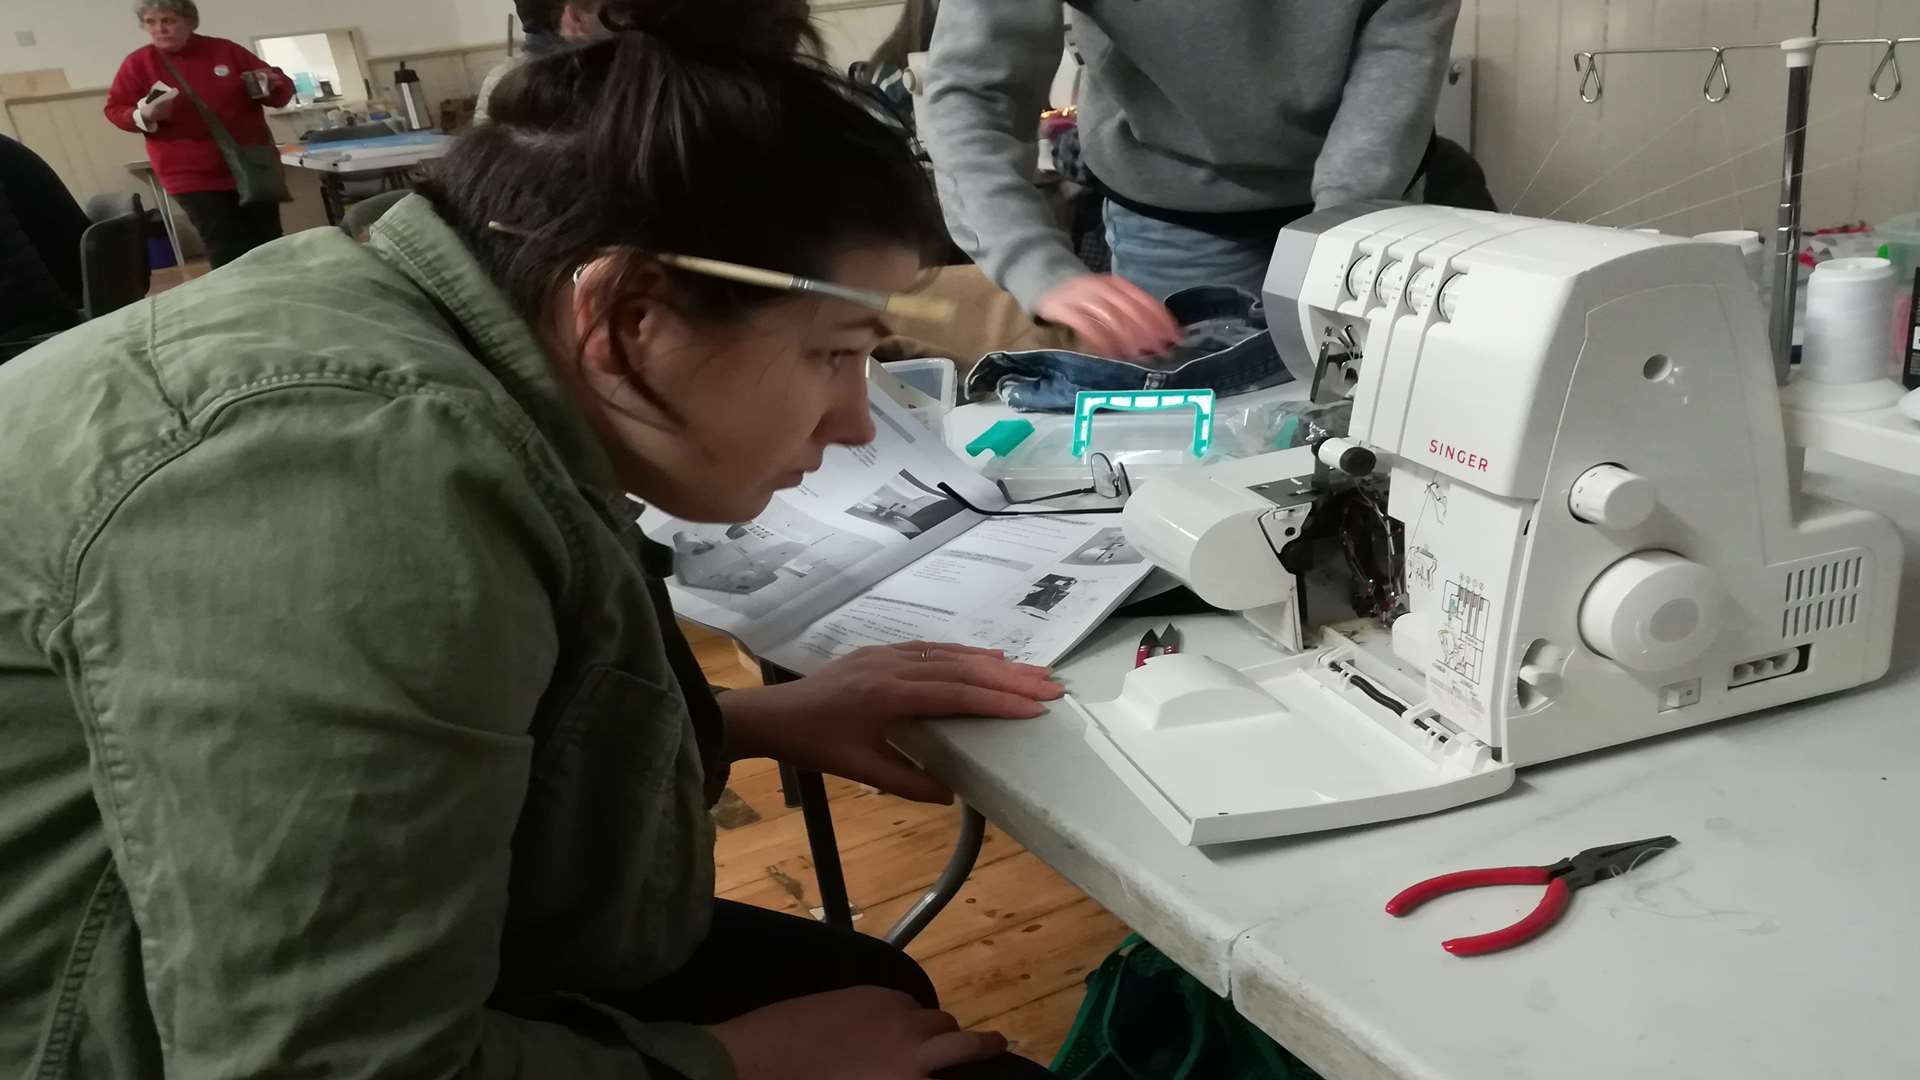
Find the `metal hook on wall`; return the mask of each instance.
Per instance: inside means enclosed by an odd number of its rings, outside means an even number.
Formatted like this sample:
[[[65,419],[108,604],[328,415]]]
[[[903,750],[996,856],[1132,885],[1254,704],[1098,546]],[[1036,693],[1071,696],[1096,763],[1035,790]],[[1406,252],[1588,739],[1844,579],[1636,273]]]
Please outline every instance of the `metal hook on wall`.
[[[1712,62],[1702,88],[1703,95],[1708,103],[1718,103],[1724,101],[1731,93],[1731,85],[1724,55],[1724,48],[1712,47]],[[1714,86],[1716,76],[1718,76],[1720,89],[1716,97]]]
[[[1874,100],[1881,102],[1891,101],[1899,95],[1903,87],[1903,83],[1897,55],[1897,50],[1901,40],[1888,38],[1886,51],[1870,78],[1869,91]],[[1881,86],[1883,76],[1890,72],[1892,76],[1892,90],[1882,93]]]
[[[1593,51],[1577,52],[1574,58],[1574,67],[1582,76],[1579,88],[1581,100],[1590,104],[1599,101],[1603,90],[1601,71]]]

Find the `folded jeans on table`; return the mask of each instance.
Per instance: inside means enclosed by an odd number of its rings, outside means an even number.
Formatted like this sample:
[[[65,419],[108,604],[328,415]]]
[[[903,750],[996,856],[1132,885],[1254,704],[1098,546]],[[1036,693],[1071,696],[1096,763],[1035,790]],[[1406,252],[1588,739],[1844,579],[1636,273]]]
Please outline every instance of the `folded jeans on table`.
[[[967,378],[968,397],[995,391],[1008,406],[1021,411],[1071,412],[1080,391],[1189,390],[1210,389],[1222,397],[1275,386],[1292,380],[1270,336],[1260,298],[1236,286],[1210,285],[1183,289],[1168,296],[1165,303],[1183,329],[1183,341],[1158,363],[1146,364],[1060,349],[996,352],[985,355]]]

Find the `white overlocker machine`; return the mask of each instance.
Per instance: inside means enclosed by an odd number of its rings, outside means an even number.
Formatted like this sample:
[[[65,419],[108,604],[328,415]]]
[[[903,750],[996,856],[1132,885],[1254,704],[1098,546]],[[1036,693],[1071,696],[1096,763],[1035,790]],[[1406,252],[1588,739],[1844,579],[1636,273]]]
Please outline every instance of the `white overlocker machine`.
[[[1241,613],[1273,646],[1270,658],[1234,667],[1195,650],[1155,658],[1129,673],[1114,701],[1073,701],[1096,751],[1183,843],[1198,844],[1293,834],[1426,814],[1496,795],[1510,787],[1514,769],[1856,686],[1887,671],[1902,556],[1900,534],[1881,516],[1799,491],[1797,453],[1787,446],[1764,314],[1736,249],[1640,233],[1441,207],[1362,204],[1304,217],[1281,234],[1264,287],[1265,305],[1283,358],[1319,401],[1351,400],[1351,423],[1343,438],[1161,477],[1134,494],[1122,517],[1128,541],[1214,606]]]

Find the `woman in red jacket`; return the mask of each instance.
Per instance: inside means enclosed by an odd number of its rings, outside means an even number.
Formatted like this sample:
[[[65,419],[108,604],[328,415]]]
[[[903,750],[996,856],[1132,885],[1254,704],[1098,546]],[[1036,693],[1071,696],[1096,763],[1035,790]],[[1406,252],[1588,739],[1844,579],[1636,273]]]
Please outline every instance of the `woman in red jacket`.
[[[217,268],[282,234],[277,204],[240,206],[234,181],[206,120],[184,92],[155,98],[156,83],[178,90],[183,79],[240,145],[259,145],[273,142],[262,107],[286,105],[295,91],[290,79],[233,41],[196,34],[200,19],[194,0],[137,0],[136,13],[153,42],[126,57],[109,91],[105,114],[119,128],[145,134],[151,164],[164,189],[185,211],[205,243],[212,266]]]

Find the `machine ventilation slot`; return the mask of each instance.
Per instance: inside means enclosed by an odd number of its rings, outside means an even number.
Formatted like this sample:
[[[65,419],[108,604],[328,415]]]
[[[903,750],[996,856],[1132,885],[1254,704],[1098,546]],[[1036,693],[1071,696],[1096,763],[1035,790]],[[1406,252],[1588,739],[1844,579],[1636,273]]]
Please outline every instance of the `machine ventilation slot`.
[[[1794,648],[1766,656],[1750,659],[1733,665],[1729,673],[1728,688],[1732,689],[1800,673],[1806,670],[1810,664],[1811,644],[1803,644]]]
[[[1781,638],[1789,638],[1841,628],[1855,621],[1864,566],[1864,556],[1855,556],[1807,566],[1788,572],[1784,587]]]

